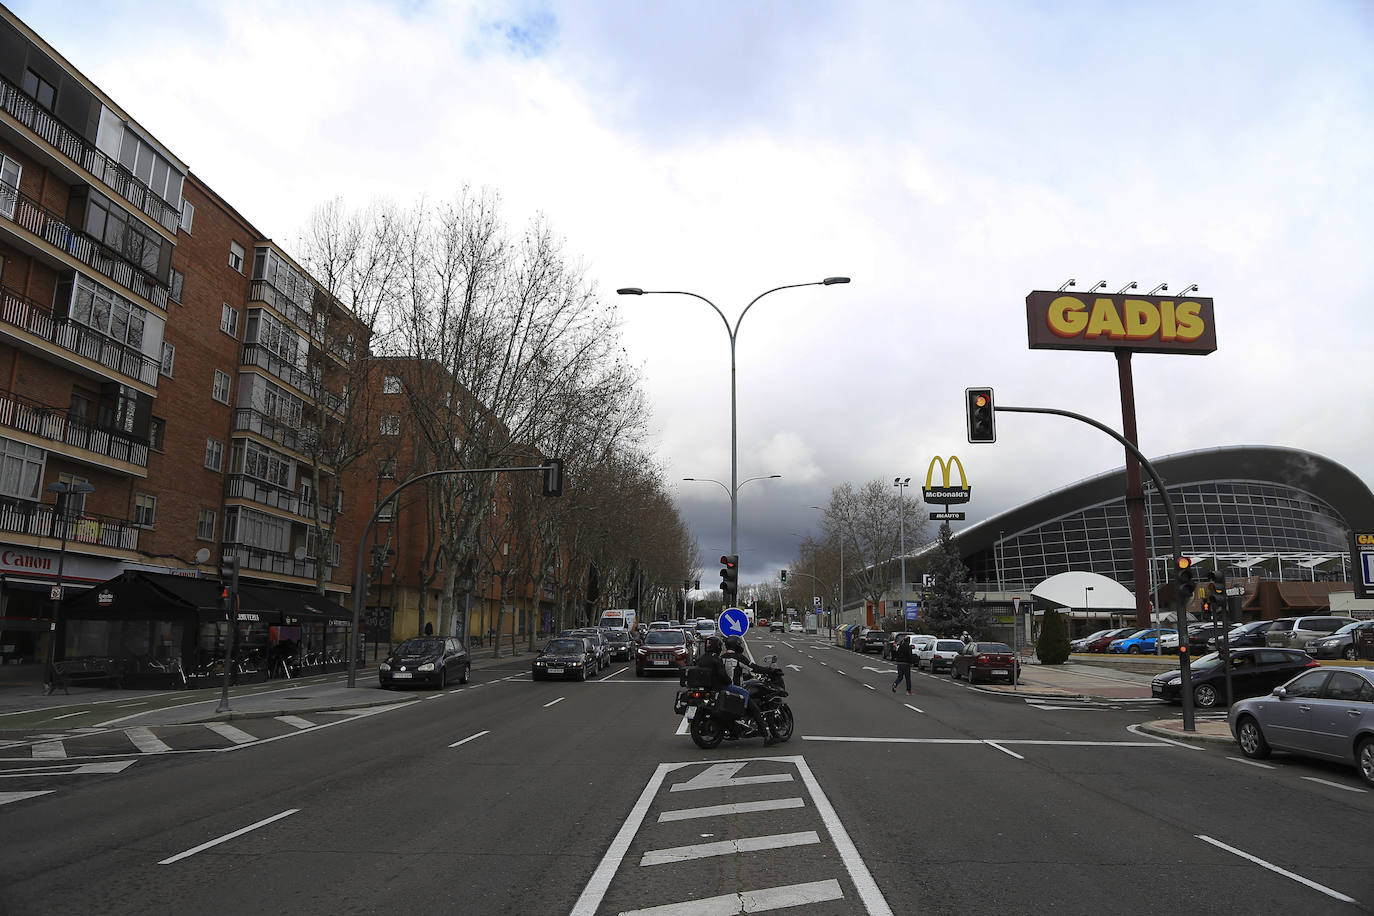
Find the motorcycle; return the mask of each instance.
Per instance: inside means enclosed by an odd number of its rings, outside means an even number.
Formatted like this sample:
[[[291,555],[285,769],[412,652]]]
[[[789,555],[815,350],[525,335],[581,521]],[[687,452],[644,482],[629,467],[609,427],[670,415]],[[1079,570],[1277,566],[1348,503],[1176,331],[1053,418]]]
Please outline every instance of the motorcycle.
[[[726,740],[741,740],[762,735],[749,713],[746,702],[739,694],[723,690],[714,690],[701,683],[693,684],[693,673],[706,671],[699,668],[688,668],[684,674],[685,688],[677,693],[673,709],[677,715],[686,715],[689,721],[689,732],[694,742],[702,749],[713,749]],[[790,740],[794,725],[793,714],[784,699],[787,695],[782,668],[770,667],[761,677],[742,684],[754,695],[763,715],[772,726],[780,743]],[[765,665],[774,666],[778,656],[768,656],[763,660]]]

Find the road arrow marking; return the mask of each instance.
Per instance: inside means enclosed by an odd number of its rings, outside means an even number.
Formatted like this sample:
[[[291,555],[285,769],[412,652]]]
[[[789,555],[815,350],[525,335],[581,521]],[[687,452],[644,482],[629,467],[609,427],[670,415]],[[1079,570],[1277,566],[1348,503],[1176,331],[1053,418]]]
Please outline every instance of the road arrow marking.
[[[865,666],[862,670],[871,671],[877,673],[897,673],[895,669],[883,669]]]
[[[796,671],[802,670],[801,667],[795,664],[789,664],[784,667],[790,668]]]
[[[734,775],[745,766],[748,761],[712,765],[692,779],[672,785],[670,792],[676,792],[703,789],[714,789],[734,786],[793,781],[792,775],[787,773],[740,777]]]

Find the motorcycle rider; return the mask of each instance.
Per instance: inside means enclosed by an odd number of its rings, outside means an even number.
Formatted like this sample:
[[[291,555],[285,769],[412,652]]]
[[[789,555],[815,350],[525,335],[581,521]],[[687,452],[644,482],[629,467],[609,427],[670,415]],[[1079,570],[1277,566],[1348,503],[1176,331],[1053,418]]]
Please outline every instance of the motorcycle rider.
[[[753,692],[737,684],[744,668],[763,673],[769,670],[766,666],[757,665],[750,658],[743,642],[737,635],[724,639],[714,635],[707,638],[702,666],[712,672],[710,689],[724,690],[742,695],[746,698],[748,711],[755,724],[757,730],[765,736],[765,747],[777,743],[778,739],[771,724],[764,716]],[[732,680],[726,661],[733,661],[735,674]]]

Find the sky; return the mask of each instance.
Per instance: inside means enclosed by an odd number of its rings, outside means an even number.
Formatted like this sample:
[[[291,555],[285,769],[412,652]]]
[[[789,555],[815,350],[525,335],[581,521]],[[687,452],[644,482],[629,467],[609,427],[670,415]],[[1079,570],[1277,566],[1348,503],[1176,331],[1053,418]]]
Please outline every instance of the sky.
[[[741,581],[764,581],[792,562],[836,485],[908,476],[921,483],[933,456],[959,455],[973,486],[965,526],[1122,463],[1122,447],[1090,426],[1044,415],[998,414],[995,445],[966,443],[963,388],[993,386],[998,404],[1064,408],[1121,428],[1116,362],[1110,354],[1028,349],[1024,296],[1076,279],[1076,290],[1197,286],[1214,301],[1218,350],[1209,355],[1137,355],[1132,359],[1141,449],[1150,457],[1237,443],[1287,446],[1319,453],[1374,484],[1374,415],[1368,371],[1374,331],[1374,5],[1364,0],[1123,3],[970,0],[806,2],[449,2],[342,0],[174,2],[7,0],[9,7],[263,232],[289,249],[316,205],[339,196],[350,204],[454,197],[464,186],[498,191],[512,226],[543,213],[606,301],[617,301],[626,356],[639,368],[652,411],[651,444],[701,549],[703,586],[715,586],[716,557],[729,549],[730,343],[724,321],[703,302],[684,296],[616,297],[618,287],[690,291],[711,300],[733,325],[753,297],[775,287],[848,275],[853,283],[773,292],[749,309],[736,334],[739,478],[780,474],[739,489]],[[907,524],[908,547],[935,532]]]

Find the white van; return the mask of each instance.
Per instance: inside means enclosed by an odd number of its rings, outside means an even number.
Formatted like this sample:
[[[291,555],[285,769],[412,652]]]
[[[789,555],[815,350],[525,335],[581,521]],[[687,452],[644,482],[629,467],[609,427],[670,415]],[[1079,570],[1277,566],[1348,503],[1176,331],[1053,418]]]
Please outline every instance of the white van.
[[[632,609],[611,609],[602,611],[602,615],[598,626],[609,628],[621,628],[633,631],[636,625],[636,611]]]

